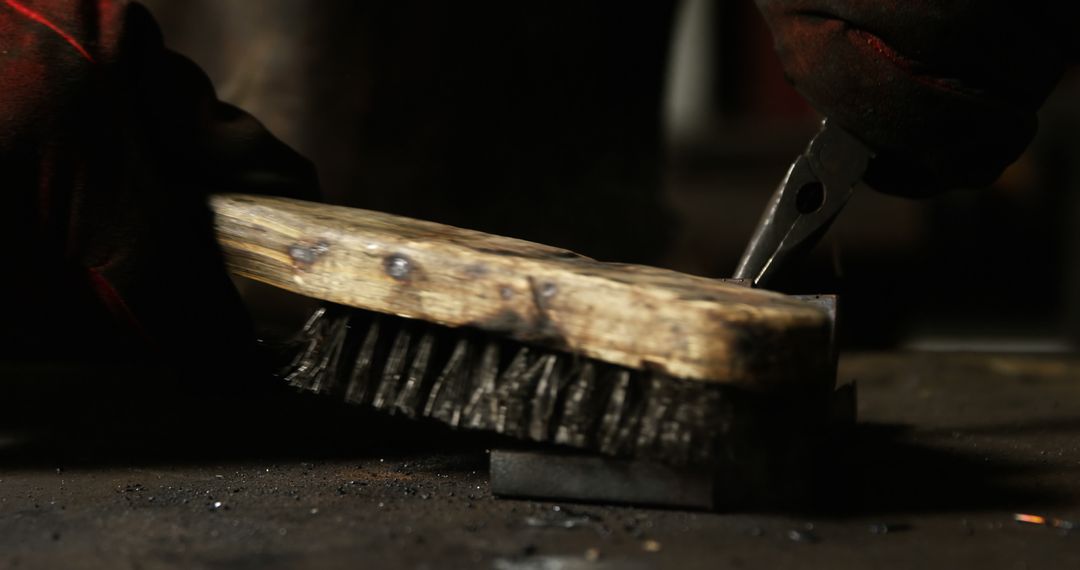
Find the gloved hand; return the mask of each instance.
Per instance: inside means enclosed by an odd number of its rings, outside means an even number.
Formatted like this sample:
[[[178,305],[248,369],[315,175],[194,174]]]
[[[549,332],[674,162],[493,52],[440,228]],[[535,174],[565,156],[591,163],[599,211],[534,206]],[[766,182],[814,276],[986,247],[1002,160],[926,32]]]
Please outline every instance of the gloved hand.
[[[798,91],[818,110],[877,150],[878,157],[867,174],[867,181],[881,191],[923,197],[955,187],[987,186],[1024,151],[1036,132],[1036,113],[1066,67],[1078,54],[1076,2],[984,0],[756,0],[772,31],[785,72]]]
[[[255,342],[239,298],[227,276],[213,236],[206,196],[214,191],[268,193],[313,198],[316,186],[312,165],[272,137],[253,118],[217,100],[207,78],[192,63],[166,49],[148,12],[138,5],[112,0],[0,0],[0,199],[0,228],[6,270],[0,281],[0,357],[161,359],[195,371],[239,365]]]

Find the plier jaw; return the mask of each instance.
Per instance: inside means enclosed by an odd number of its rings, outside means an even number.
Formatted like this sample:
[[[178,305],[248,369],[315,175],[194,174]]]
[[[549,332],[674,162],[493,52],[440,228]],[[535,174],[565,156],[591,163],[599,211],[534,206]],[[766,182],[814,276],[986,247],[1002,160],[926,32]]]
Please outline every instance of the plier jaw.
[[[806,150],[794,161],[770,200],[739,262],[733,278],[742,280],[753,287],[765,286],[785,266],[798,257],[807,253],[817,243],[850,198],[856,186],[860,184],[873,155],[872,151],[852,135],[825,119],[819,131],[811,140]]]

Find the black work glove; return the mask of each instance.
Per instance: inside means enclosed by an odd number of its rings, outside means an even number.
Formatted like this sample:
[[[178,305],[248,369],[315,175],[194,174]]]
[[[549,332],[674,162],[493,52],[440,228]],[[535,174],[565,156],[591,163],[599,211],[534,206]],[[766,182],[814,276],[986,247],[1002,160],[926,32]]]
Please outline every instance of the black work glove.
[[[1022,153],[1036,132],[1036,113],[1070,61],[1076,60],[1080,22],[1075,17],[1077,2],[979,0],[756,0],[774,35],[785,72],[796,88],[817,109],[879,152],[866,180],[880,191],[923,197],[956,187],[988,186]]]
[[[212,218],[205,201],[211,192],[254,192],[313,198],[317,183],[310,163],[283,145],[250,116],[218,100],[206,76],[189,61],[165,49],[156,25],[143,7],[125,2],[65,1],[36,2],[33,9],[0,11],[0,126],[0,185],[3,189],[0,225],[9,270],[0,283],[0,358],[160,360],[203,377],[207,372],[244,369],[255,342],[243,306],[227,275],[213,235]]]

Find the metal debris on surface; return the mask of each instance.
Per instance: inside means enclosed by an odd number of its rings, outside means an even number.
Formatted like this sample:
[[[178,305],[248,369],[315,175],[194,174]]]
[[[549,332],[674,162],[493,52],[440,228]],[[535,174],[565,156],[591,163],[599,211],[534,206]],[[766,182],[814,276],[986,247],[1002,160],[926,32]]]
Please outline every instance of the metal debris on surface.
[[[569,510],[557,505],[538,516],[529,516],[524,519],[526,526],[540,528],[555,528],[572,529],[585,527],[594,529],[602,533],[609,532],[602,519],[588,513]]]
[[[1066,530],[1072,530],[1080,528],[1080,521],[1071,520],[1052,517],[1048,518],[1041,515],[1022,513],[1014,513],[1013,520],[1020,523],[1051,527]]]
[[[1045,517],[1039,515],[1020,513],[1015,513],[1013,517],[1015,521],[1025,523],[1040,525],[1044,525],[1047,521]]]
[[[617,568],[621,570],[633,570],[650,568],[654,566],[635,560],[590,560],[584,557],[560,555],[562,556],[536,556],[517,558],[498,558],[493,561],[492,567],[496,570],[597,570],[609,568]]]
[[[873,523],[868,526],[868,531],[872,534],[881,535],[910,530],[911,528],[910,524],[898,523]]]
[[[813,543],[819,542],[820,539],[815,534],[808,530],[800,530],[795,529],[787,531],[787,538],[792,541],[796,542]]]

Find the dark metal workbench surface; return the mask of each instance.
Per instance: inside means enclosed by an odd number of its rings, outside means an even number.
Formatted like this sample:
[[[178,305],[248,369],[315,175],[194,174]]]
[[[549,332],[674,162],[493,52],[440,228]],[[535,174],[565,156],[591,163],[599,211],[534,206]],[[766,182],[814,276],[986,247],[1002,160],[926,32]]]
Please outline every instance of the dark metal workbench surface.
[[[14,367],[0,396],[0,568],[359,568],[490,568],[509,569],[640,568],[1079,568],[1080,531],[1013,521],[1015,512],[1059,518],[1059,527],[1080,519],[1080,361],[1063,357],[917,354],[862,354],[844,358],[841,376],[858,379],[861,426],[855,431],[849,463],[832,471],[835,508],[792,514],[717,514],[493,499],[489,493],[484,448],[493,442],[454,435],[435,427],[366,416],[318,398],[292,394],[252,400],[185,395],[177,399],[121,381],[71,380]]]

